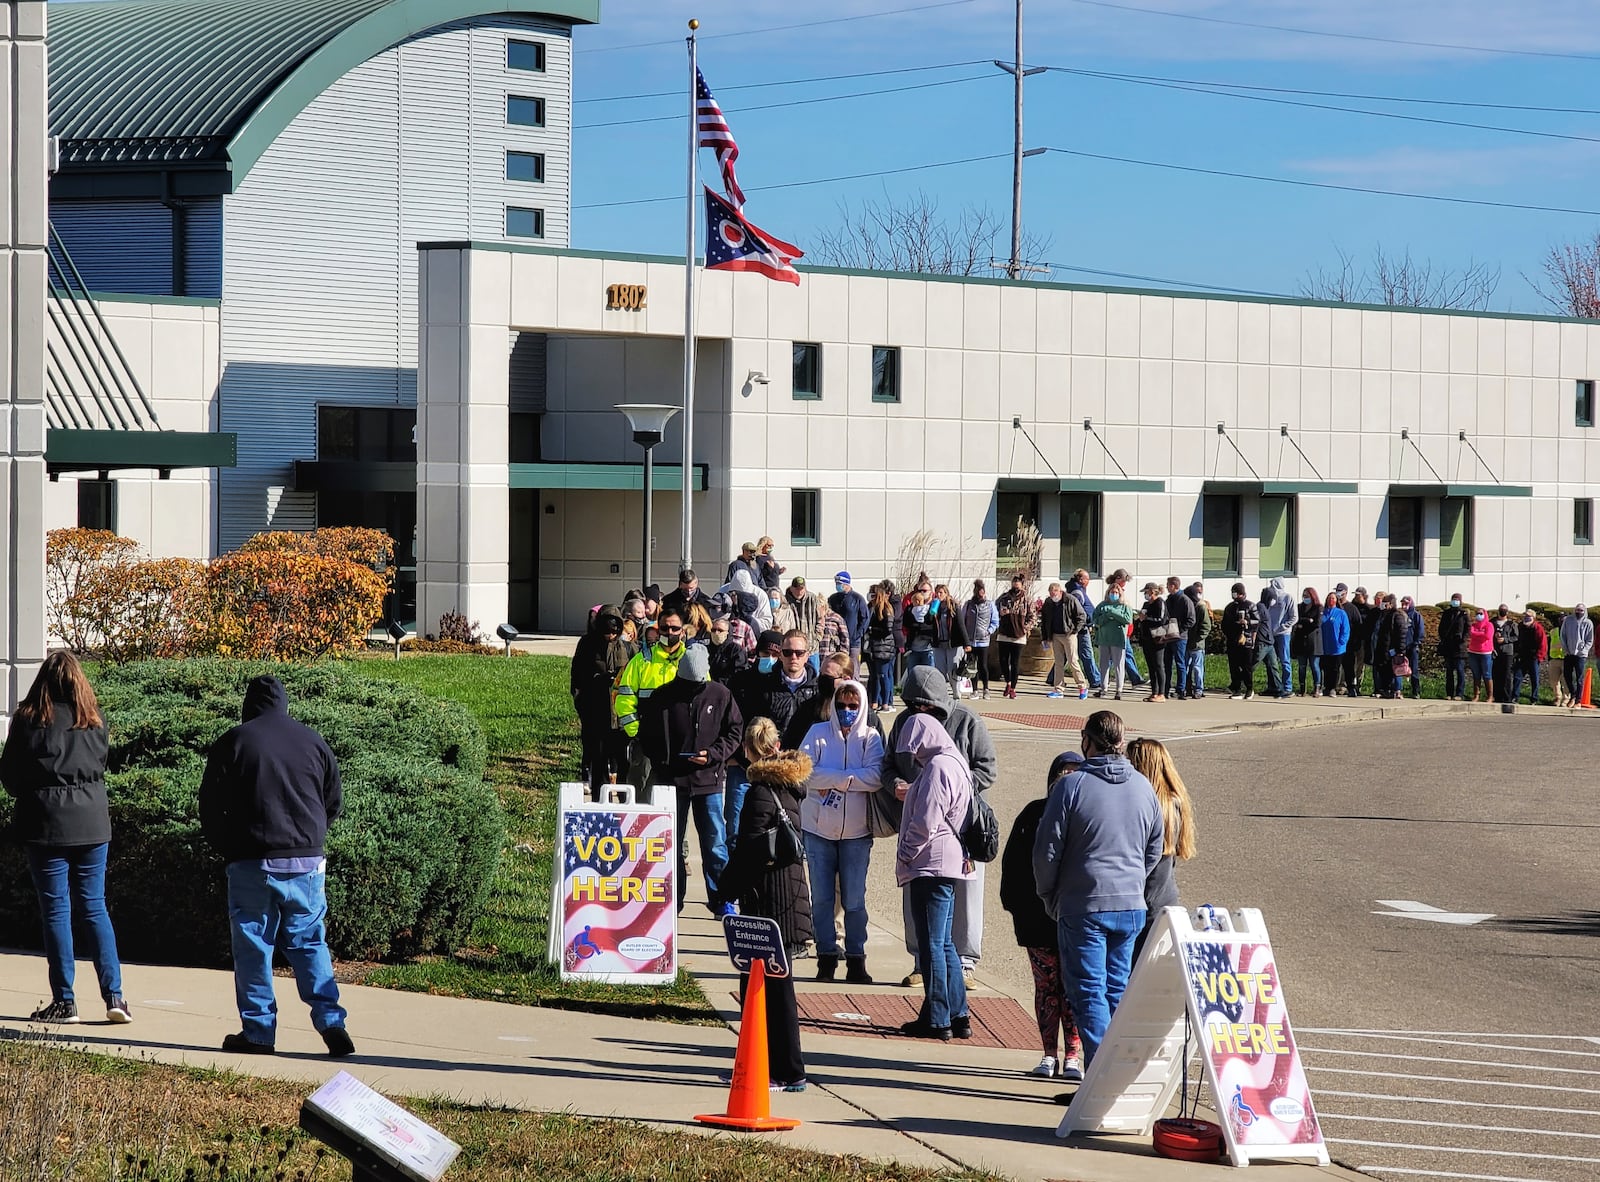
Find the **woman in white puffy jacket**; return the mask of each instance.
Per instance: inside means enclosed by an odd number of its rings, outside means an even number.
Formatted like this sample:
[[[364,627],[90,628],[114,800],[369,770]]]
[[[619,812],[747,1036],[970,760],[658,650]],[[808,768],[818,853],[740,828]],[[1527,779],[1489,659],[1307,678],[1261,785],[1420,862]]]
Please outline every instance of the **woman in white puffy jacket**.
[[[801,811],[811,891],[818,964],[817,980],[833,980],[839,961],[838,933],[835,923],[835,897],[843,901],[847,982],[870,985],[865,954],[868,921],[865,896],[872,841],[869,819],[870,795],[879,788],[884,750],[881,735],[869,723],[865,692],[859,681],[847,680],[838,683],[825,718],[810,728],[799,748],[812,759],[813,769]]]

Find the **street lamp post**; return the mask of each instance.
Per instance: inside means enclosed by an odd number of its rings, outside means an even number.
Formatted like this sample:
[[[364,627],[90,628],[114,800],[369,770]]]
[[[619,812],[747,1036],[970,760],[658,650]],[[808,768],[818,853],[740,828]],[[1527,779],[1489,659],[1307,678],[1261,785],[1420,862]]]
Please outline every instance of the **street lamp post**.
[[[615,408],[625,415],[632,430],[633,441],[641,446],[644,452],[642,489],[643,501],[643,529],[640,588],[648,587],[650,583],[653,501],[652,480],[653,460],[652,449],[662,441],[667,422],[682,409],[676,406],[656,404],[620,404]]]

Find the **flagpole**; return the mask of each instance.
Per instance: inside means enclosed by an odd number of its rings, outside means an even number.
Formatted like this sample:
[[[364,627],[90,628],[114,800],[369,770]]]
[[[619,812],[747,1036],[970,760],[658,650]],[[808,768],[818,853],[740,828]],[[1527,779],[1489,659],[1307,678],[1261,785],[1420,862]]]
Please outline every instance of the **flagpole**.
[[[686,40],[689,57],[688,155],[686,205],[685,295],[685,324],[683,354],[684,399],[682,465],[682,509],[680,569],[692,568],[693,489],[694,471],[693,453],[694,395],[696,359],[696,321],[695,278],[697,202],[698,100],[697,42],[695,32],[699,26],[698,20],[692,19],[687,23],[690,31]]]

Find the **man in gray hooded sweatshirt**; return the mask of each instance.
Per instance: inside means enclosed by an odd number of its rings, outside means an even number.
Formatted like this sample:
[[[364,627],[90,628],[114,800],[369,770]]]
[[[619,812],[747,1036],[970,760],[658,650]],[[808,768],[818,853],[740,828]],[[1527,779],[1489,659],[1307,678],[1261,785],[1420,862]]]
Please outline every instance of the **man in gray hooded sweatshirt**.
[[[1261,602],[1269,624],[1272,649],[1277,659],[1275,672],[1272,662],[1268,663],[1268,694],[1286,698],[1293,696],[1290,680],[1290,638],[1298,616],[1295,603],[1289,594],[1282,577],[1274,577],[1262,591]]]
[[[1564,655],[1562,677],[1568,693],[1574,703],[1579,699],[1585,666],[1594,647],[1595,630],[1586,605],[1579,602],[1573,612],[1563,617],[1558,631]]]
[[[1133,949],[1146,920],[1145,890],[1147,880],[1163,856],[1164,818],[1152,784],[1125,759],[1123,721],[1112,711],[1098,711],[1089,717],[1082,730],[1083,762],[1052,785],[1035,837],[1032,858],[1036,890],[1049,915],[1057,921],[1063,981],[1081,1037],[1085,1069],[1101,1045],[1131,973]]]
[[[896,780],[914,781],[918,770],[910,754],[898,752],[898,740],[908,720],[921,712],[939,720],[968,764],[972,775],[974,792],[984,792],[997,780],[999,768],[995,746],[980,715],[951,699],[947,679],[934,667],[915,667],[908,671],[901,696],[907,709],[897,717],[885,746],[883,783],[892,786]],[[974,863],[974,876],[957,883],[952,934],[966,974],[970,975],[981,957],[983,918],[983,863]],[[917,969],[918,947],[909,901],[904,904],[905,943],[914,967],[901,984],[911,986],[922,983]]]

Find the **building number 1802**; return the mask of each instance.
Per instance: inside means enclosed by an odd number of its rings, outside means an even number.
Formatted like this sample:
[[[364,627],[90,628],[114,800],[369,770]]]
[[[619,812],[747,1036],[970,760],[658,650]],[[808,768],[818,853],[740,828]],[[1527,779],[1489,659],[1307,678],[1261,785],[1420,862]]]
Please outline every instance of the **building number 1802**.
[[[646,309],[646,285],[622,284],[614,284],[607,287],[606,291],[607,301],[606,306],[607,310],[619,310],[636,311]]]

